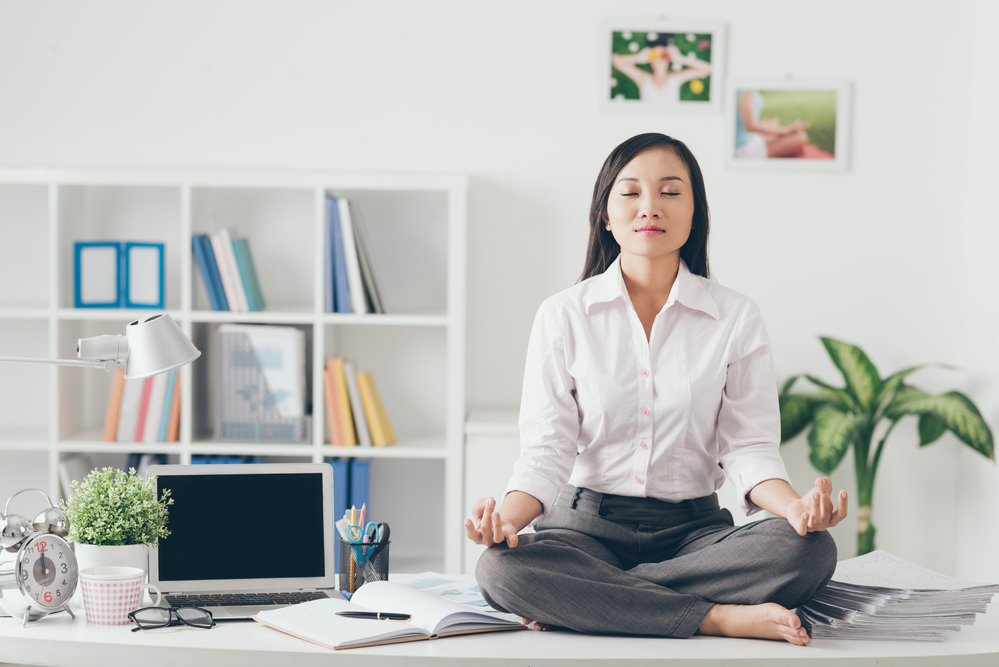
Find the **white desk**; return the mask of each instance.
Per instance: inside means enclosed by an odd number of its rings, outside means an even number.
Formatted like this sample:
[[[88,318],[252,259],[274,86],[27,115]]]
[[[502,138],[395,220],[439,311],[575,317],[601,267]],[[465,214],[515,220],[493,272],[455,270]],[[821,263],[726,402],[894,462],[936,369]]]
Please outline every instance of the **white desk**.
[[[449,665],[558,667],[572,665],[671,665],[771,667],[775,664],[799,665],[904,667],[930,665],[953,667],[994,667],[999,664],[999,609],[980,617],[975,625],[941,643],[815,641],[807,648],[771,641],[700,637],[683,640],[592,636],[569,633],[524,631],[463,636],[378,647],[331,651],[252,622],[221,624],[207,631],[178,627],[132,633],[129,626],[103,626],[87,624],[79,597],[72,604],[77,620],[63,613],[32,622],[23,630],[19,620],[0,618],[0,663],[73,667],[132,665],[139,667],[197,667],[201,665],[255,667],[293,664],[297,667],[338,665],[372,667],[404,665],[422,667]]]

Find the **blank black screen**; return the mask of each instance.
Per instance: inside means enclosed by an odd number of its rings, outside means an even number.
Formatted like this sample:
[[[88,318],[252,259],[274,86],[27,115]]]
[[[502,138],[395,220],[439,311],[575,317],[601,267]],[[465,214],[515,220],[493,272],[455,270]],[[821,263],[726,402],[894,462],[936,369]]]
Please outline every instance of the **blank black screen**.
[[[325,575],[323,539],[323,494],[321,473],[290,474],[186,475],[158,477],[157,484],[161,493],[169,488],[174,502],[170,507],[168,525],[171,534],[158,542],[159,579],[166,581],[246,579],[302,577],[321,577]]]

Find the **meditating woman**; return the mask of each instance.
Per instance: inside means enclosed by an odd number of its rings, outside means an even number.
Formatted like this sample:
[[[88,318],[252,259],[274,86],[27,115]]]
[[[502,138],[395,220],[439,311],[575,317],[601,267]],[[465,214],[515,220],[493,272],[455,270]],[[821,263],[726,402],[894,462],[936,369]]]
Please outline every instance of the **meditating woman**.
[[[711,74],[711,63],[697,59],[696,53],[682,54],[674,42],[671,34],[650,34],[646,39],[646,47],[634,54],[617,54],[612,57],[612,66],[631,79],[639,89],[641,102],[672,104],[680,103],[680,89],[684,83],[700,80]],[[649,64],[651,72],[646,71],[637,65]],[[699,85],[703,90],[703,81]]]
[[[581,632],[687,637],[695,633],[779,639],[804,646],[810,639],[791,609],[811,598],[833,576],[837,548],[826,530],[846,517],[846,491],[840,493],[834,509],[830,480],[822,477],[802,498],[792,489],[779,453],[780,425],[776,383],[770,345],[759,310],[751,300],[708,279],[708,209],[702,176],[695,158],[682,142],[661,134],[641,134],[620,144],[606,160],[593,189],[588,250],[581,282],[545,301],[537,314],[529,344],[520,417],[522,452],[499,510],[493,498],[478,499],[465,526],[469,539],[488,546],[475,570],[483,595],[492,605],[536,622],[535,628],[563,627]],[[764,510],[778,516],[734,528],[731,512],[719,507],[716,492],[726,477],[735,485],[744,512]],[[537,532],[517,533],[533,523]]]

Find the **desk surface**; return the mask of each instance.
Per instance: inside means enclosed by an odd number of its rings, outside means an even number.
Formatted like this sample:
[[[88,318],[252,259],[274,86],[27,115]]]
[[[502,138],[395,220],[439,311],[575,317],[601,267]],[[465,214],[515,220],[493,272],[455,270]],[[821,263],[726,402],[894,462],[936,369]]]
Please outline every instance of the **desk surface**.
[[[993,667],[999,663],[999,612],[979,616],[976,625],[950,635],[944,643],[839,641],[816,640],[806,648],[778,642],[696,636],[688,640],[593,636],[562,632],[525,631],[462,636],[377,647],[332,651],[251,622],[220,624],[208,632],[181,627],[131,633],[130,626],[104,626],[87,624],[79,597],[71,604],[78,618],[74,620],[62,613],[33,622],[23,629],[18,619],[0,618],[0,663],[81,667],[132,664],[144,667],[204,666],[270,667],[292,659],[296,667],[331,664],[376,667],[395,665],[435,667],[442,664],[488,666],[638,665],[689,664],[705,667],[737,664],[756,667],[786,664],[909,666],[930,665]]]

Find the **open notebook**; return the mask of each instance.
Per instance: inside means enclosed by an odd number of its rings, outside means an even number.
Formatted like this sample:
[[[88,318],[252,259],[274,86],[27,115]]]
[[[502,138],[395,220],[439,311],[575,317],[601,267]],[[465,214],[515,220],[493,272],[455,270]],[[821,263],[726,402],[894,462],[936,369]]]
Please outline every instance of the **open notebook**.
[[[376,581],[362,585],[349,601],[333,597],[256,614],[253,619],[277,630],[331,649],[342,649],[437,638],[461,634],[524,629],[523,623],[508,614],[500,614],[491,609],[457,602],[392,581]],[[411,614],[412,619],[408,622],[347,618],[335,615],[341,611],[373,611]]]

